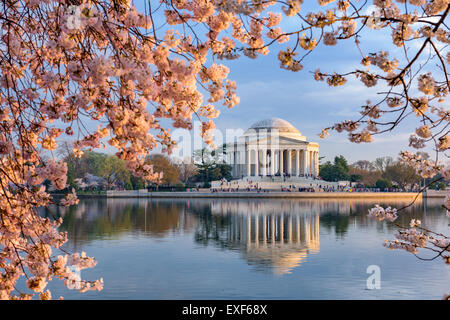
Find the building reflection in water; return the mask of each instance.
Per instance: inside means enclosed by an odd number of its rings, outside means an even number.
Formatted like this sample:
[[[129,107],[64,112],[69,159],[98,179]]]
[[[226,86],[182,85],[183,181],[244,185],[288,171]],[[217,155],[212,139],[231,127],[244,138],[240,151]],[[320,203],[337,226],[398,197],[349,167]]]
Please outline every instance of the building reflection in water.
[[[233,221],[229,236],[230,241],[245,248],[244,257],[253,265],[272,268],[273,272],[277,274],[282,274],[289,273],[293,268],[297,267],[308,254],[320,251],[319,224],[319,215],[290,215],[281,213],[277,215],[273,214],[270,215],[260,214],[241,216],[234,214],[232,218]]]
[[[303,210],[293,210],[292,206],[285,202],[268,202],[222,201],[211,203],[211,214],[228,216],[230,220],[230,225],[226,233],[227,241],[230,248],[238,249],[249,264],[260,270],[270,270],[276,274],[286,274],[296,267],[310,254],[317,253],[320,249],[319,222],[319,214],[309,205],[301,206]]]

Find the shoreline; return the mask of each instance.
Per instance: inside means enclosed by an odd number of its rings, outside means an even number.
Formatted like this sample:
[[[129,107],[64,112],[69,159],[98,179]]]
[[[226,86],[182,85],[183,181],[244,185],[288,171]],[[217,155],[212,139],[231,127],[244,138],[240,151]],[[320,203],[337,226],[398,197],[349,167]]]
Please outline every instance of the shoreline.
[[[167,192],[146,192],[114,191],[108,191],[106,197],[109,198],[213,198],[288,198],[311,199],[319,199],[323,198],[334,199],[372,199],[376,198],[381,199],[396,199],[400,198],[405,199],[415,199],[430,198],[422,194],[424,193],[410,192],[331,192],[248,192]]]
[[[446,197],[447,192],[443,191],[437,191],[433,190],[426,192],[419,193],[415,192],[282,192],[278,191],[260,192],[253,191],[227,192],[210,192],[206,191],[176,192],[148,192],[145,190],[129,190],[127,191],[107,191],[107,194],[83,194],[77,195],[79,199],[98,198],[162,198],[226,198],[277,198],[281,199],[285,198],[312,199],[398,199],[416,199],[442,198]],[[66,196],[63,194],[53,194],[51,195],[58,198]]]

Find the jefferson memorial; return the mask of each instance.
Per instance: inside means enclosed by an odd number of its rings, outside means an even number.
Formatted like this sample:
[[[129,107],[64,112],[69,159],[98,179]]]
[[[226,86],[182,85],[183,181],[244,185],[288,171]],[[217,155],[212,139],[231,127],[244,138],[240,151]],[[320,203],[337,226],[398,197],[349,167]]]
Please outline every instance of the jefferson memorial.
[[[227,153],[227,163],[232,166],[232,175],[234,179],[241,179],[245,177],[271,177],[273,178],[279,176],[291,179],[297,177],[317,177],[319,173],[319,144],[314,142],[308,142],[301,132],[286,120],[275,118],[255,122],[242,136],[236,139],[234,143],[228,143],[226,147]]]

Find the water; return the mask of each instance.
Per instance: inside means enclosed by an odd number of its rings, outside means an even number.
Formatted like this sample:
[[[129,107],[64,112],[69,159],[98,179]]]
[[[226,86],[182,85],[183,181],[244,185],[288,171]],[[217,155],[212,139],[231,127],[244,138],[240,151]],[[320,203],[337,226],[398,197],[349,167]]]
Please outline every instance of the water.
[[[381,245],[385,239],[393,239],[397,228],[391,223],[373,221],[366,217],[368,209],[376,203],[399,207],[407,203],[399,201],[332,200],[238,199],[151,200],[147,199],[85,199],[78,206],[69,208],[50,208],[51,213],[64,217],[62,229],[68,231],[69,241],[64,247],[71,251],[84,251],[98,260],[96,268],[82,270],[82,278],[92,280],[104,277],[104,291],[81,293],[65,288],[59,280],[52,281],[49,286],[54,297],[62,296],[66,299],[441,299],[444,293],[450,292],[450,268],[439,259],[429,262],[419,260],[414,255],[398,250],[388,250]],[[406,226],[412,217],[421,219],[424,225],[433,230],[448,233],[448,220],[441,206],[441,199],[415,204],[404,212],[398,221]],[[366,284],[369,275],[366,271],[369,265],[378,265],[381,271],[381,289],[368,290]],[[424,251],[422,257],[430,257]]]

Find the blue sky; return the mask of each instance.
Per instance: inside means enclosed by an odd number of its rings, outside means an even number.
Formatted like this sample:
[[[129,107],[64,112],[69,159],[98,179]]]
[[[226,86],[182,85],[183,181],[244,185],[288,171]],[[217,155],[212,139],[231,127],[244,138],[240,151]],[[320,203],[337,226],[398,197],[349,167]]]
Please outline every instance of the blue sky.
[[[298,73],[280,69],[277,57],[278,49],[286,47],[275,45],[270,48],[270,54],[253,60],[244,56],[237,60],[229,61],[224,60],[216,61],[230,67],[229,79],[237,81],[237,91],[242,103],[231,110],[220,106],[221,114],[216,121],[217,129],[223,132],[227,129],[246,129],[259,120],[275,117],[285,119],[298,128],[308,141],[321,143],[320,155],[325,157],[324,161],[331,160],[338,155],[344,155],[350,163],[360,160],[372,160],[381,156],[391,156],[396,158],[400,150],[414,150],[408,147],[409,136],[419,124],[414,115],[389,134],[374,136],[374,142],[367,144],[356,144],[348,142],[346,133],[339,134],[332,132],[328,139],[320,139],[318,135],[322,129],[342,120],[358,118],[361,105],[365,104],[368,99],[373,102],[378,101],[376,93],[385,89],[381,85],[368,89],[358,80],[350,76],[346,85],[338,88],[331,88],[326,83],[314,81],[312,72],[318,68],[327,73],[352,71],[355,67],[360,68],[361,55],[352,40],[340,41],[336,47],[320,46],[303,61],[304,69]],[[402,49],[390,46],[390,34],[383,31],[370,31],[362,34],[361,47],[364,53],[383,51],[388,51],[402,63]],[[298,20],[285,18],[282,24],[283,30],[292,30],[298,26]],[[316,1],[308,1],[303,7],[302,12],[308,11]],[[411,43],[408,48],[412,55],[417,49],[417,44]],[[162,10],[154,16],[155,21],[161,21]],[[141,2],[135,2],[140,10]],[[432,149],[425,149],[432,155]]]
[[[339,88],[330,87],[324,82],[314,81],[312,73],[318,68],[327,73],[351,71],[355,68],[364,69],[360,63],[362,57],[352,39],[338,42],[338,45],[333,47],[321,45],[303,61],[304,69],[298,73],[281,69],[277,59],[278,45],[273,46],[268,56],[262,56],[254,60],[244,57],[238,60],[221,62],[230,67],[231,71],[229,77],[237,82],[237,92],[241,99],[240,105],[231,110],[223,110],[217,121],[217,127],[222,130],[231,127],[247,128],[253,123],[263,118],[278,117],[287,120],[300,130],[307,140],[321,143],[320,155],[325,157],[324,161],[331,160],[338,155],[344,155],[350,163],[360,160],[372,160],[381,156],[391,156],[396,158],[401,150],[418,151],[409,147],[409,136],[419,124],[417,118],[413,115],[389,134],[375,135],[372,144],[357,144],[349,142],[345,133],[332,132],[327,139],[320,139],[318,135],[322,129],[339,121],[358,118],[361,105],[365,104],[367,100],[378,102],[376,93],[385,90],[383,84],[370,88],[365,87],[359,80],[352,76],[348,78],[347,84]],[[402,66],[403,49],[391,45],[390,29],[386,31],[375,31],[370,29],[362,34],[360,47],[365,54],[388,50],[391,57],[396,57]],[[284,18],[281,28],[289,30],[298,27],[296,19]],[[417,51],[418,43],[411,42],[407,49],[410,55]],[[302,12],[308,11],[316,1],[305,1]],[[423,151],[434,152],[430,147]]]
[[[237,82],[237,92],[241,100],[241,104],[231,110],[223,109],[217,121],[217,127],[222,130],[229,128],[248,128],[252,123],[265,118],[278,117],[289,121],[305,135],[309,141],[319,142],[321,146],[320,153],[329,161],[337,155],[343,155],[352,162],[362,159],[372,160],[380,156],[397,156],[400,149],[408,148],[409,133],[414,130],[414,121],[408,125],[402,125],[390,135],[374,136],[374,142],[367,144],[356,144],[348,142],[346,134],[333,133],[326,139],[320,139],[318,135],[322,129],[342,120],[358,118],[360,106],[365,104],[368,99],[375,101],[376,93],[380,88],[367,88],[352,76],[344,87],[332,88],[323,82],[318,82],[313,79],[312,73],[318,66],[325,72],[332,72],[338,69],[344,69],[344,65],[350,66],[352,62],[345,53],[337,54],[332,49],[324,48],[322,52],[311,56],[305,61],[303,70],[296,73],[279,69],[275,51],[267,57],[261,57],[255,60],[244,58],[231,64],[224,62],[231,67],[230,77]],[[356,57],[355,61],[359,62],[360,58]],[[333,62],[330,57],[334,57]]]

